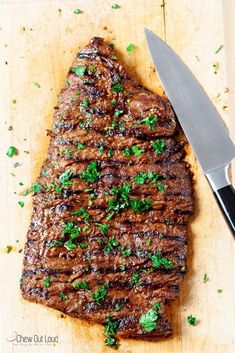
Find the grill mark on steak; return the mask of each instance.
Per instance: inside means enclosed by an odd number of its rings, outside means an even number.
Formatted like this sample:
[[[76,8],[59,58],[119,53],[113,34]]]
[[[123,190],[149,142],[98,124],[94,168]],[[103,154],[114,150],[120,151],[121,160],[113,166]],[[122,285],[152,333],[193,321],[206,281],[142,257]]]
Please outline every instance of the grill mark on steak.
[[[192,178],[188,165],[183,161],[185,154],[183,141],[179,141],[174,113],[167,99],[150,92],[131,78],[119,63],[111,59],[114,52],[101,38],[93,38],[90,44],[81,51],[72,67],[82,66],[86,68],[84,75],[79,75],[71,68],[67,78],[68,86],[62,88],[59,104],[55,108],[53,130],[48,132],[50,140],[47,156],[37,181],[41,186],[41,190],[33,196],[33,212],[25,247],[21,288],[24,299],[44,304],[72,316],[103,324],[110,315],[118,322],[117,337],[128,337],[146,339],[154,339],[171,335],[172,331],[170,323],[165,316],[165,303],[177,299],[180,285],[186,269],[187,237],[187,224],[194,207],[193,201]],[[154,302],[160,303],[156,328],[149,333],[139,323],[140,317],[153,307]],[[129,208],[129,198],[138,201],[151,200],[152,204],[149,210],[139,213]],[[149,180],[139,185],[133,178],[150,171],[160,175],[152,186]],[[116,197],[116,202],[126,202],[119,212],[114,212],[113,218],[107,220],[109,201]],[[91,183],[81,176],[93,161],[97,161],[98,175],[90,175]],[[96,302],[89,291],[94,292],[107,282],[106,294],[100,303]],[[112,187],[122,187],[126,184],[131,184],[127,199],[119,194],[115,195]],[[154,127],[140,122],[150,116],[158,117]],[[89,290],[73,288],[73,282],[88,282]],[[155,151],[152,145],[157,140],[163,147]],[[132,149],[133,145],[144,152],[137,156]],[[82,208],[80,216],[70,214]],[[120,311],[115,311],[116,304],[122,304]],[[130,155],[126,157],[124,151],[128,146]],[[50,277],[49,285],[45,287],[45,280]],[[163,261],[158,263],[157,258]]]

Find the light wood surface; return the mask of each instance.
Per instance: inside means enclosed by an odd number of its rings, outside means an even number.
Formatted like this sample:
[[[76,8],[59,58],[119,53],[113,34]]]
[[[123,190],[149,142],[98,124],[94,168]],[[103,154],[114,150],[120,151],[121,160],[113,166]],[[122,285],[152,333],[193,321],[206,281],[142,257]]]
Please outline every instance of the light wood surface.
[[[225,42],[221,1],[217,0],[165,0],[165,16],[161,0],[73,1],[9,1],[0,1],[0,97],[1,101],[0,154],[0,211],[1,223],[0,256],[1,279],[0,294],[0,351],[6,353],[42,353],[56,352],[61,353],[112,352],[103,343],[102,327],[66,317],[61,318],[59,313],[42,306],[26,302],[21,298],[19,287],[22,265],[22,253],[17,253],[24,245],[31,212],[31,198],[19,196],[19,192],[30,185],[35,180],[47,151],[48,139],[45,131],[51,127],[53,110],[64,79],[78,49],[85,45],[92,36],[99,35],[114,43],[119,57],[128,69],[136,75],[141,83],[155,92],[162,92],[148,52],[143,32],[145,26],[162,36],[179,53],[195,74],[221,113],[227,125],[231,128],[232,121],[227,112],[228,98],[225,70],[225,53],[230,54],[231,33],[226,38],[226,48],[215,54],[216,49]],[[195,175],[196,213],[190,228],[188,272],[182,286],[180,299],[171,305],[171,317],[175,335],[169,339],[154,343],[130,340],[121,340],[120,353],[198,353],[234,353],[234,242],[218,209],[209,187],[192,153],[188,156]],[[15,344],[6,340],[16,333],[26,336],[41,335],[58,336],[59,342],[54,345]],[[10,144],[19,148],[19,155],[11,159],[5,156]],[[234,22],[228,1],[223,1],[227,21]],[[199,323],[194,327],[188,325],[187,316],[191,314],[199,318]],[[132,41],[137,47],[132,53],[127,53],[125,48]],[[214,74],[213,65],[216,61],[220,63],[218,73]],[[110,8],[114,1],[122,7],[116,10]],[[13,246],[12,252],[7,254],[5,249],[8,244]],[[78,7],[84,12],[79,15],[72,13]],[[202,281],[206,272],[210,279],[206,284]],[[226,59],[231,69],[234,58]],[[26,205],[21,209],[17,203],[22,200]],[[23,164],[16,168],[12,167],[16,161]],[[40,88],[33,87],[33,82],[39,82]],[[222,293],[217,293],[218,288],[223,289]],[[11,124],[14,130],[7,130]],[[19,186],[19,182],[23,182],[25,186]]]

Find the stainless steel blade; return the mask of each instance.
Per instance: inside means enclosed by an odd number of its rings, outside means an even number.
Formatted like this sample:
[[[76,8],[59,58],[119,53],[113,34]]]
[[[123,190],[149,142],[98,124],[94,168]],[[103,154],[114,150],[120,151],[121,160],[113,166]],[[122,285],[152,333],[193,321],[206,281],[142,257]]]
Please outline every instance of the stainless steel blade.
[[[145,29],[145,33],[152,58],[160,79],[180,123],[202,167],[204,173],[209,173],[217,169],[228,165],[235,156],[235,147],[229,136],[217,111],[199,83],[189,69],[172,49],[156,35],[147,29]]]

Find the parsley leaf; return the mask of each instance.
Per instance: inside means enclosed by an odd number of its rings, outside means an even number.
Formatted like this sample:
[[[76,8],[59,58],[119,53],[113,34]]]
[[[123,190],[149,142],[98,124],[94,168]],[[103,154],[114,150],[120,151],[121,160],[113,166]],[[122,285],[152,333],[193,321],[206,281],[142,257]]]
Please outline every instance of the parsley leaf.
[[[77,10],[74,10],[74,14],[81,14],[83,12],[79,9],[75,9]]]
[[[135,145],[132,146],[132,151],[136,156],[140,157],[144,151],[143,149],[140,149]]]
[[[82,107],[86,107],[85,108],[89,106],[90,103],[88,98],[84,98],[82,103],[80,103],[81,108]]]
[[[165,192],[167,188],[166,184],[165,186],[159,181],[157,184],[158,190],[161,192]]]
[[[116,83],[112,85],[112,91],[116,93],[120,93],[121,92],[123,88],[122,84]]]
[[[153,201],[145,199],[141,200],[135,199],[130,199],[130,208],[134,211],[138,213],[141,213],[150,209],[152,205]]]
[[[82,150],[86,148],[86,146],[79,141],[77,143],[77,148],[78,150]]]
[[[107,230],[108,232],[109,226],[110,225],[107,225],[99,223],[95,223],[95,225],[97,225],[101,231],[103,233],[101,234],[106,234]]]
[[[151,116],[148,116],[142,120],[141,119],[140,124],[144,125],[142,124],[148,125],[151,130],[154,130],[155,129],[154,124],[156,124],[157,120],[158,120],[157,116],[153,115],[149,115]]]
[[[152,261],[153,266],[156,268],[163,266],[164,267],[167,269],[171,269],[173,266],[172,262],[167,259],[168,258],[163,257],[159,251],[154,255],[155,254],[150,254],[148,255],[149,257]]]
[[[144,328],[146,332],[152,332],[157,326],[156,322],[158,318],[158,312],[154,309],[149,309],[146,314],[142,314],[139,321],[140,325]]]
[[[84,206],[80,208],[80,209],[70,213],[72,214],[70,215],[80,215],[82,218],[87,219],[90,217],[90,214],[87,212],[85,210]]]
[[[140,172],[140,174],[138,176],[134,177],[132,177],[132,181],[133,180],[138,184],[143,185],[148,178],[148,175],[146,173]]]
[[[123,110],[119,110],[115,109],[114,117],[118,117],[123,114],[124,111]]]
[[[84,75],[86,71],[86,66],[76,66],[78,67],[73,67],[72,70],[76,75],[80,77],[84,76]]]
[[[49,288],[51,282],[51,278],[50,277],[46,277],[44,280],[44,286],[45,288]]]
[[[119,4],[115,3],[113,4],[112,5],[112,9],[119,9],[121,6]]]
[[[87,166],[86,171],[83,172],[79,174],[79,177],[88,183],[92,183],[98,180],[100,173],[98,170],[97,161],[95,161],[93,162]]]
[[[107,283],[101,286],[97,289],[96,290],[95,292],[89,291],[90,294],[92,298],[98,306],[99,305],[104,301],[104,300],[107,294],[108,283],[107,285]]]
[[[33,82],[33,87],[38,88],[40,88],[41,87],[39,83],[37,82]]]
[[[24,206],[24,202],[23,201],[19,201],[18,203],[21,208],[25,207]]]
[[[108,240],[108,242],[106,246],[103,250],[105,253],[111,253],[115,247],[119,245],[119,241],[114,237],[112,237],[112,238]]]
[[[132,153],[130,147],[126,147],[123,151],[124,156],[129,157],[130,157]]]
[[[106,337],[105,344],[108,346],[112,346],[110,347],[116,348],[118,347],[117,340],[115,337],[116,331],[117,333],[118,327],[120,322],[118,321],[112,321],[112,320],[109,316],[106,322],[105,329],[104,333],[107,338]]]
[[[207,274],[205,272],[203,279],[203,283],[207,283],[209,280],[209,278]]]
[[[156,141],[152,142],[152,147],[155,151],[157,155],[160,155],[163,151],[165,147],[165,143],[164,140],[154,140]]]
[[[31,187],[31,188],[28,189],[23,192],[22,195],[26,196],[27,195],[32,192],[37,193],[39,193],[42,189],[42,185],[39,183],[33,183]]]
[[[71,170],[66,170],[65,172],[60,175],[59,180],[60,183],[65,186],[69,186],[72,185],[72,181],[69,180],[72,178],[73,174]]]
[[[190,325],[195,326],[196,325],[198,320],[196,319],[198,318],[191,316],[193,315],[191,315],[187,317],[187,321]]]
[[[16,147],[12,146],[10,146],[7,151],[6,154],[9,158],[11,158],[15,155],[18,155],[18,149],[17,151]]]
[[[63,300],[64,301],[68,299],[67,295],[63,292],[60,292],[60,296],[61,300]]]
[[[89,285],[87,281],[83,281],[79,282],[75,282],[72,284],[75,289],[80,289],[89,290]]]
[[[134,50],[135,46],[135,44],[131,43],[127,46],[126,51],[128,52],[132,52]]]

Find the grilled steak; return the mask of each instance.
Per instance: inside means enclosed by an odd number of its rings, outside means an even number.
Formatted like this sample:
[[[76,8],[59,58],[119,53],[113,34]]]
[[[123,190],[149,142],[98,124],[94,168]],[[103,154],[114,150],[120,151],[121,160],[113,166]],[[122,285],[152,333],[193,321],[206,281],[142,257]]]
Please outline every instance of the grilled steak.
[[[48,153],[36,183],[27,192],[33,191],[33,212],[24,253],[24,266],[21,284],[21,290],[25,299],[52,307],[68,315],[105,325],[106,345],[117,346],[116,338],[125,337],[149,339],[169,336],[172,332],[170,323],[165,316],[165,304],[178,297],[180,283],[185,272],[185,261],[187,249],[187,225],[189,216],[193,213],[192,180],[187,164],[183,160],[185,153],[183,143],[176,139],[177,125],[173,111],[168,100],[150,92],[135,81],[116,60],[112,45],[105,44],[101,38],[93,38],[90,43],[78,54],[59,97],[59,102],[55,110],[53,125]]]

